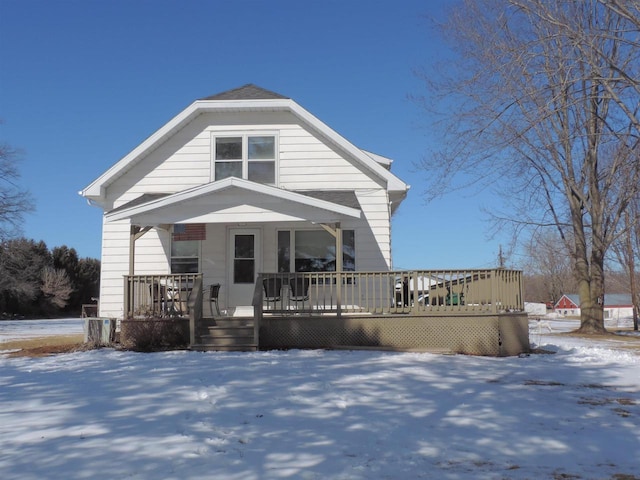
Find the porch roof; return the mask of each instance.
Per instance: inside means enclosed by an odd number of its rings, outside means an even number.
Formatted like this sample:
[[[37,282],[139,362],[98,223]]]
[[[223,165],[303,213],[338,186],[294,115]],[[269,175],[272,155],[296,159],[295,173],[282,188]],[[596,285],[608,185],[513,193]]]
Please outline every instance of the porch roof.
[[[105,214],[106,222],[127,219],[137,225],[157,225],[181,223],[240,223],[298,221],[308,221],[322,223],[336,222],[348,218],[361,218],[361,211],[354,191],[294,192],[233,177],[209,183],[176,193],[163,195],[144,195]]]

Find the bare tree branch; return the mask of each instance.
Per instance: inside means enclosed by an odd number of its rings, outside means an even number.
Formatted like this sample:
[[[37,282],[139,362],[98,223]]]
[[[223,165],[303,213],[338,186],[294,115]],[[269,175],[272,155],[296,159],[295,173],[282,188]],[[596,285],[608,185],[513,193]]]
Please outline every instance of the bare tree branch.
[[[34,209],[33,203],[30,195],[26,190],[22,189],[18,186],[18,181],[20,177],[18,166],[20,158],[20,152],[4,143],[0,143],[0,241],[19,234],[24,215]]]

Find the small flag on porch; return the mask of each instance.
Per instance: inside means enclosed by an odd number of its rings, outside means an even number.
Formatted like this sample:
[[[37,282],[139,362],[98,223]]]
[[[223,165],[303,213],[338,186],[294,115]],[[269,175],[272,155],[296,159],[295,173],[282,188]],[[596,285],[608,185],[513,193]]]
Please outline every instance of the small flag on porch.
[[[173,240],[176,241],[204,240],[206,240],[206,224],[175,224],[173,228]]]

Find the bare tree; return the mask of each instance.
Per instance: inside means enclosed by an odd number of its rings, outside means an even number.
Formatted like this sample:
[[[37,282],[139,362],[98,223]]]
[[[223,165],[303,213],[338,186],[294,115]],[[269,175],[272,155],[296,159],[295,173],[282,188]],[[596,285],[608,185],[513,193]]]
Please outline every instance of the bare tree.
[[[558,0],[465,0],[452,13],[442,30],[457,55],[456,60],[438,69],[437,75],[424,74],[427,85],[443,101],[448,113],[443,118],[445,148],[423,162],[431,183],[430,195],[442,193],[454,175],[459,174],[479,185],[496,184],[509,205],[506,212],[494,212],[497,220],[508,223],[517,230],[554,228],[570,255],[581,304],[581,332],[598,333],[605,331],[603,311],[605,254],[614,239],[624,212],[640,188],[640,163],[638,159],[640,91],[637,81],[640,77],[640,32],[634,24],[605,0],[566,1]],[[617,2],[637,16],[638,1]]]
[[[17,185],[17,181],[20,176],[18,168],[18,164],[20,157],[19,152],[5,143],[0,143],[0,241],[16,236],[20,232],[20,228],[24,214],[33,210],[33,204],[30,196],[28,192]]]
[[[571,267],[571,260],[569,255],[558,235],[548,231],[539,231],[534,234],[527,247],[527,253],[528,261],[524,264],[527,274],[526,289],[536,296],[536,300],[556,304],[563,294],[568,294],[576,292],[576,286]],[[532,283],[530,290],[527,286],[528,282]]]
[[[70,279],[65,271],[61,269],[56,269],[47,265],[42,272],[42,285],[41,287],[45,300],[60,309],[65,307],[73,291]]]

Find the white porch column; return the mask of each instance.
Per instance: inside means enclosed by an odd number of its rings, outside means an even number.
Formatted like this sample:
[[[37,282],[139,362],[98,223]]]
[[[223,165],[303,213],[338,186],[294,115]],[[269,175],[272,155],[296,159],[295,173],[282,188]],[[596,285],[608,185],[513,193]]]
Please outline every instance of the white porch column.
[[[337,316],[341,318],[342,292],[342,283],[343,261],[343,252],[342,231],[340,222],[337,222],[332,226],[325,224],[321,224],[322,227],[334,237],[335,241],[336,271],[336,292]]]

